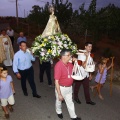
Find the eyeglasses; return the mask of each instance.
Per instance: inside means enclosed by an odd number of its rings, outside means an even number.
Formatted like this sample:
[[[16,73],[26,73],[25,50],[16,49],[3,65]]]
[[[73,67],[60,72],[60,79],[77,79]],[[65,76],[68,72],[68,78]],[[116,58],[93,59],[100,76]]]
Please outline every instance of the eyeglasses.
[[[63,55],[65,56],[72,57],[72,55]]]

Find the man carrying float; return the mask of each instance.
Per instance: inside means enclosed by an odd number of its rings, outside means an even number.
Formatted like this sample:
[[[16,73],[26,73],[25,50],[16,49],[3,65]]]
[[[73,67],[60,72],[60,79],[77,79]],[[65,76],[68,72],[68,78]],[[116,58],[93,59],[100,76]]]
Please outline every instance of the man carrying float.
[[[81,86],[81,84],[83,85],[85,98],[86,100],[86,104],[95,105],[95,103],[91,101],[89,90],[89,80],[91,80],[92,79],[91,72],[93,72],[95,68],[95,64],[94,64],[92,56],[91,58],[92,43],[90,42],[86,42],[85,45],[85,50],[81,51],[85,53],[78,53],[78,62],[76,65],[76,62],[75,62],[73,70],[73,74],[72,76],[76,81],[75,80],[74,93],[74,100],[79,104],[81,104],[81,100],[80,102],[78,95],[80,86]],[[78,67],[79,68],[74,68],[76,67],[77,64]],[[79,63],[80,65],[79,67],[78,65]],[[74,73],[75,72],[77,73]]]

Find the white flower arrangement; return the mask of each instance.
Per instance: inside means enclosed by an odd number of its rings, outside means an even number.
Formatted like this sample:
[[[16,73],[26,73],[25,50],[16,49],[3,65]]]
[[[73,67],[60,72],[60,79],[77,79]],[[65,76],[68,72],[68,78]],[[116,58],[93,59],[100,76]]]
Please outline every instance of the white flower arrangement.
[[[52,35],[44,38],[40,37],[42,36],[40,35],[36,37],[34,42],[33,43],[31,49],[32,47],[32,53],[33,51],[34,55],[38,56],[40,60],[40,62],[46,61],[52,58],[53,59],[60,56],[60,51],[61,53],[62,49],[71,49],[73,54],[77,52],[77,45],[72,42],[70,38],[69,38],[67,34],[55,34],[57,35]]]

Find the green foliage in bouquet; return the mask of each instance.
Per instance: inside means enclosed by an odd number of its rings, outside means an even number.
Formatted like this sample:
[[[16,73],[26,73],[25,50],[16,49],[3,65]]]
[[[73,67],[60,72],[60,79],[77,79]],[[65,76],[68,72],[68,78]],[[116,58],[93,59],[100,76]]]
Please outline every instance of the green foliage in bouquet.
[[[40,60],[40,62],[46,61],[52,58],[53,59],[60,56],[60,53],[62,49],[71,49],[73,54],[75,54],[77,52],[77,48],[76,44],[74,44],[68,36],[67,34],[58,34],[54,35],[48,36],[44,38],[40,37],[42,36],[40,35],[36,37],[34,42],[33,43],[31,49],[32,47],[32,53],[33,51],[34,55],[38,56]]]

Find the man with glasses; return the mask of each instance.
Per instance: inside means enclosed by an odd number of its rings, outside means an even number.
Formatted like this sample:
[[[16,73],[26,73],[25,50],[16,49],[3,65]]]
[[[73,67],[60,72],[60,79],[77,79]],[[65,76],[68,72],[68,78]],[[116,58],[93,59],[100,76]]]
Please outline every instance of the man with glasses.
[[[61,54],[61,58],[56,64],[54,70],[55,87],[56,103],[56,112],[59,118],[61,119],[63,118],[62,109],[62,101],[65,100],[68,110],[71,120],[81,120],[81,118],[78,118],[75,112],[75,109],[74,104],[72,98],[72,89],[73,79],[71,77],[73,66],[69,61],[71,58],[71,50],[65,49],[61,51],[60,56]]]

